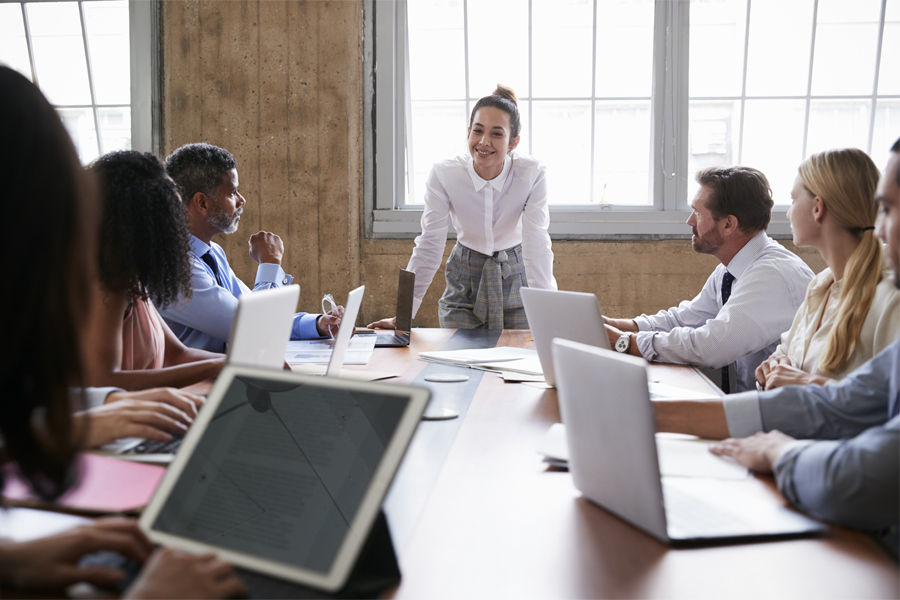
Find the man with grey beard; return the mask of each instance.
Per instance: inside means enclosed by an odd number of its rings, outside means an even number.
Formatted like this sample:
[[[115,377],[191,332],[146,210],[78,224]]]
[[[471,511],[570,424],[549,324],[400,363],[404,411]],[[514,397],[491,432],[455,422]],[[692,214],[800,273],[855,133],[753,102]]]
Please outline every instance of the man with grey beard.
[[[231,234],[237,230],[246,200],[240,193],[236,159],[226,150],[204,143],[183,145],[166,159],[166,170],[179,187],[186,210],[190,231],[193,292],[192,298],[174,303],[160,312],[172,330],[186,346],[216,352],[224,352],[240,294],[252,291],[234,274],[221,247],[211,240],[215,234]],[[273,233],[260,231],[249,238],[249,254],[259,265],[253,291],[289,285],[294,279],[283,271],[281,264],[284,248],[281,238]],[[334,314],[319,314],[297,313],[294,318],[290,339],[313,339],[337,333],[344,308],[338,307]]]

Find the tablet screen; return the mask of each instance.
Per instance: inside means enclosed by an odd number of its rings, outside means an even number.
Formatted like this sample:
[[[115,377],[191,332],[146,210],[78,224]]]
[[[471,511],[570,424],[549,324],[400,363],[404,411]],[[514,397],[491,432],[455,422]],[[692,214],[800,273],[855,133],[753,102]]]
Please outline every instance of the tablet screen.
[[[241,376],[233,378],[215,413],[153,523],[154,530],[322,573],[328,573],[347,534],[384,454],[410,400],[401,396],[316,385],[310,382],[280,381]]]

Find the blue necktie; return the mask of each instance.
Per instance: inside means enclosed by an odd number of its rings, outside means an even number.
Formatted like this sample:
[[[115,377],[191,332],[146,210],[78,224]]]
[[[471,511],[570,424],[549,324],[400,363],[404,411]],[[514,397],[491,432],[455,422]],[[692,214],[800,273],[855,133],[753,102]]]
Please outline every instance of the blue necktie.
[[[736,279],[733,275],[726,271],[723,277],[721,288],[721,293],[723,305],[728,301],[731,292],[732,284]],[[730,377],[729,366],[727,365],[721,368],[721,387],[726,394],[730,392]]]
[[[208,252],[201,256],[201,260],[209,266],[213,272],[218,285],[221,287],[224,287],[220,278],[218,267],[214,259],[208,250]]]

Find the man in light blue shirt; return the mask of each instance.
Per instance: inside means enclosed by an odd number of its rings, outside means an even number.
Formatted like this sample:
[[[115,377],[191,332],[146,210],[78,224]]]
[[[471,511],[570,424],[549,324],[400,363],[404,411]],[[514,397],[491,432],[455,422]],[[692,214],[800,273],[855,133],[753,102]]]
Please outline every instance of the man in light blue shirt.
[[[730,456],[757,472],[774,473],[780,491],[792,503],[813,515],[839,524],[885,532],[884,540],[896,553],[898,540],[897,527],[900,522],[900,344],[900,339],[835,385],[787,386],[766,392],[738,394],[721,401],[693,401],[655,402],[658,430],[688,433],[711,438],[733,437],[712,448],[715,453]],[[888,165],[879,184],[878,199],[883,207],[875,233],[888,245],[887,258],[896,285],[900,288],[900,143],[899,139],[892,148]]]
[[[224,352],[240,295],[251,291],[234,273],[221,246],[211,241],[214,235],[235,233],[246,201],[238,190],[239,183],[235,159],[228,151],[208,144],[200,143],[182,146],[166,159],[166,167],[169,174],[178,185],[186,207],[190,230],[193,294],[191,298],[174,303],[159,311],[172,330],[186,346],[216,352]],[[249,255],[259,264],[253,291],[289,285],[294,279],[281,268],[284,246],[280,237],[270,232],[260,231],[249,239]],[[336,314],[318,314],[296,313],[290,339],[314,339],[337,332],[343,310],[340,306]]]
[[[755,388],[755,370],[775,349],[783,332],[789,329],[814,274],[801,259],[766,235],[773,203],[770,186],[764,174],[755,169],[737,166],[706,168],[695,175],[700,188],[691,204],[692,213],[687,222],[693,232],[692,247],[696,252],[715,256],[720,262],[696,298],[651,316],[642,315],[633,319],[605,319],[611,347],[653,361],[694,365],[719,370],[724,391],[745,391]]]

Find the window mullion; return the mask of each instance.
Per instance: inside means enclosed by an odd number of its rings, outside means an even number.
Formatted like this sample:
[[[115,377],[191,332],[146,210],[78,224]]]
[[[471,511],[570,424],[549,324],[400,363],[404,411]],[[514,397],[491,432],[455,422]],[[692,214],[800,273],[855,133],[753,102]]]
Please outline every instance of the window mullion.
[[[596,111],[596,90],[597,52],[596,48],[597,42],[597,0],[594,0],[593,4],[592,29],[592,56],[591,60],[592,70],[591,77],[592,81],[591,86],[590,121],[591,125],[590,152],[590,171],[588,197],[590,203],[594,202],[594,185],[595,169]]]
[[[811,107],[811,89],[813,74],[817,26],[818,0],[814,0],[812,20],[811,42],[807,89],[803,136],[801,161],[807,156],[808,132],[809,122]]]
[[[23,1],[20,6],[22,12],[23,22],[25,33],[26,43],[32,74],[32,80],[35,86],[39,88],[38,77],[36,69],[36,65],[34,56],[32,40],[29,21],[26,8]]]
[[[92,109],[94,120],[95,134],[97,138],[97,147],[100,155],[104,155],[104,149],[99,124],[99,114],[97,104],[91,59],[88,38],[86,30],[86,19],[84,11],[83,2],[79,0],[78,5],[81,26],[88,79],[91,98]]]
[[[752,0],[747,0],[744,48],[744,55],[742,79],[742,85],[740,101],[740,116],[737,160],[735,164],[742,164],[743,136],[745,111],[747,92],[746,86],[749,57],[749,47],[750,27]]]
[[[877,104],[878,87],[880,76],[880,66],[883,49],[883,38],[886,15],[886,6],[887,0],[882,0],[876,51],[874,77],[869,124],[869,128],[867,146],[867,151],[870,155],[872,151]]]

